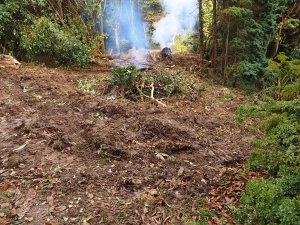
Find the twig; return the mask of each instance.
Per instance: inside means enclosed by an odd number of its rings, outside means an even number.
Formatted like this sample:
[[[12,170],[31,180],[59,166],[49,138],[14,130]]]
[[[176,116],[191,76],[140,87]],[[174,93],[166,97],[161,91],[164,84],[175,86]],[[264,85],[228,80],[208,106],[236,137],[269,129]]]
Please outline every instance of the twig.
[[[137,86],[136,87],[137,89],[141,95],[147,98],[149,98],[154,101],[158,104],[164,107],[167,107],[167,105],[162,102],[158,100],[153,97],[154,93],[154,87],[152,83],[152,85],[151,96],[149,96],[143,93],[141,89]]]
[[[150,86],[151,88],[151,98],[154,99],[154,86],[153,81]]]

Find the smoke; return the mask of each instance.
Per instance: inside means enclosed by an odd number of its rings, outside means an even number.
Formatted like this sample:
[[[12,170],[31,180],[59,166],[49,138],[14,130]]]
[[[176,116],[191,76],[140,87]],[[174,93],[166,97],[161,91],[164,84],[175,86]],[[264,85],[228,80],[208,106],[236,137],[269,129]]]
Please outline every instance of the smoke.
[[[105,12],[105,18],[107,18],[105,23],[104,30],[109,38],[106,42],[106,47],[110,50],[116,52],[126,52],[130,49],[144,49],[148,47],[148,39],[145,34],[146,24],[143,18],[143,15],[138,5],[135,0],[110,0],[107,4]]]
[[[166,47],[171,47],[172,43],[174,43],[175,38],[177,35],[194,31],[198,20],[197,0],[161,0],[161,2],[166,14],[155,26],[155,30],[153,34],[153,40],[158,43],[159,43],[161,48]]]

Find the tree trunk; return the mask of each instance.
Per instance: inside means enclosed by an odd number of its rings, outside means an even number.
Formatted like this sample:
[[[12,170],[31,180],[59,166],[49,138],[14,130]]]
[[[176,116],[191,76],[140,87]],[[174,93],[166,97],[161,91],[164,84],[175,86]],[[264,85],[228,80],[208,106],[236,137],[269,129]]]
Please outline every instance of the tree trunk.
[[[223,73],[224,80],[224,84],[225,86],[228,79],[228,75],[226,71],[227,64],[228,60],[228,55],[229,43],[230,27],[230,21],[228,21],[227,28],[227,32],[225,46],[225,53],[224,58]]]
[[[102,38],[101,37],[102,43],[102,47],[101,45],[102,52],[105,52],[105,44],[104,29],[104,18],[106,7],[107,0],[104,0],[101,4],[101,8],[100,23],[100,34]]]
[[[216,74],[217,66],[217,59],[218,55],[217,50],[217,43],[218,45],[217,38],[217,0],[213,0],[213,20],[212,24],[213,32],[213,53],[212,62],[213,72],[214,76]]]
[[[199,53],[199,57],[200,65],[202,65],[203,59],[203,42],[204,44],[203,38],[204,34],[203,36],[203,15],[202,4],[202,0],[200,0],[198,1],[199,7],[199,41],[198,45],[199,43],[199,49],[198,47]]]
[[[120,49],[119,34],[119,29],[120,27],[118,23],[115,24],[115,30],[114,28],[115,34],[115,42],[117,53],[120,53]]]

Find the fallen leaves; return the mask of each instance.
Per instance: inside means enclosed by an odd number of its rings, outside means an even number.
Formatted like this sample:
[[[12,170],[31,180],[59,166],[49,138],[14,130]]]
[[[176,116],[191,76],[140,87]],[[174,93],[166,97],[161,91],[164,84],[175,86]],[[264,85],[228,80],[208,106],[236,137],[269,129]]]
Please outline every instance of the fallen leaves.
[[[7,219],[4,219],[0,218],[0,225],[10,225],[11,223],[11,221]]]
[[[65,210],[66,210],[67,207],[62,205],[63,206],[58,206],[54,207],[54,211],[57,212],[61,212]]]
[[[13,186],[12,185],[8,180],[5,180],[4,182],[0,184],[0,193],[2,193],[6,191]]]
[[[157,153],[155,154],[157,158],[163,161],[164,161],[170,156],[168,154],[162,153]]]
[[[157,196],[158,192],[156,189],[151,189],[146,192],[152,196]]]
[[[218,215],[224,218],[231,224],[236,224],[230,209],[232,207],[238,207],[239,203],[239,199],[241,194],[245,189],[246,183],[250,180],[257,178],[262,178],[266,179],[270,176],[266,173],[257,173],[251,172],[245,175],[243,171],[243,162],[236,164],[236,167],[232,168],[230,167],[226,168],[228,174],[226,175],[226,171],[222,176],[227,176],[225,184],[219,186],[209,191],[208,203],[204,205],[207,210],[213,210],[217,211]],[[207,224],[222,224],[215,218],[210,218]]]
[[[11,217],[13,217],[17,216],[17,210],[14,208],[12,208],[10,213],[11,215]]]
[[[46,225],[57,225],[57,224],[50,221],[49,221],[44,224]]]
[[[166,201],[164,198],[160,197],[159,197],[155,199],[154,204],[160,206],[166,206],[170,207],[170,206]]]

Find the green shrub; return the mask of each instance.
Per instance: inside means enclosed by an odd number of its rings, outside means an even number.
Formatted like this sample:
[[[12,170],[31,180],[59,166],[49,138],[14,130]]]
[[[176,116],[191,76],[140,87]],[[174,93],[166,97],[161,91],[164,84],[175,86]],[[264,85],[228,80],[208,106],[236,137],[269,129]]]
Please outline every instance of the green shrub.
[[[250,154],[247,160],[246,167],[246,171],[267,171],[273,178],[264,180],[260,179],[251,180],[247,185],[246,190],[241,199],[241,206],[237,214],[238,221],[242,224],[267,224],[300,225],[300,215],[300,114],[300,60],[292,59],[281,53],[274,60],[270,60],[268,66],[265,71],[265,83],[269,86],[264,91],[262,100],[256,104],[249,104],[241,106],[238,110],[237,122],[240,123],[249,117],[256,118],[256,122],[255,127],[260,131],[261,137],[254,140],[252,144],[254,149]]]
[[[25,27],[25,28],[21,38],[22,47],[26,50],[29,57],[35,59],[40,59],[40,57],[42,57],[46,56],[51,58],[54,54],[53,47],[57,44],[55,39],[56,39],[57,34],[61,31],[59,31],[59,26],[48,19],[46,18],[42,18],[38,20],[30,27],[31,28]]]
[[[300,201],[299,197],[291,198],[287,194],[284,189],[283,184],[280,179],[256,179],[249,182],[245,192],[241,198],[242,209],[237,213],[238,222],[242,224],[271,224],[294,225],[299,225],[300,217],[299,211]]]
[[[90,51],[91,53],[90,47],[80,42],[81,41],[73,37],[72,36],[72,35],[65,32],[64,34],[62,31],[62,35],[57,38],[58,42],[57,46],[54,49],[54,53],[55,53],[54,57],[56,60],[58,64],[75,64],[80,67],[84,67],[88,65],[90,61]]]
[[[185,38],[181,35],[177,35],[174,42],[172,46],[172,48],[175,53],[185,53],[190,52],[190,46],[187,45],[184,41]]]
[[[285,66],[290,68],[289,70],[285,69],[275,63],[268,71],[274,73],[274,81],[280,82],[280,88],[278,85],[270,92],[271,88],[267,90],[265,101],[261,101],[256,104],[250,104],[239,107],[237,121],[240,123],[247,118],[256,118],[256,122],[255,126],[260,132],[260,138],[255,139],[252,144],[254,149],[250,154],[246,163],[246,171],[267,171],[273,178],[264,180],[260,179],[253,180],[248,183],[246,190],[241,199],[241,206],[237,214],[237,218],[241,224],[266,224],[299,225],[300,217],[299,205],[300,181],[300,99],[296,91],[286,89],[295,85],[294,79],[298,76],[294,73],[284,74],[288,71],[292,71],[293,66],[286,64]],[[268,96],[273,96],[276,98],[287,99],[280,101],[272,99]],[[286,95],[285,91],[290,91]],[[274,96],[271,92],[276,93]]]
[[[300,79],[290,84],[287,84],[284,88],[283,86],[282,93],[282,98],[286,100],[291,100],[296,98],[300,96]]]
[[[22,46],[27,53],[29,57],[34,60],[47,62],[51,61],[56,64],[75,64],[80,67],[84,67],[89,63],[90,59],[90,50],[88,46],[84,44],[70,33],[66,28],[64,29],[54,22],[47,18],[43,17],[38,19],[29,27],[25,27],[22,33],[21,40]]]
[[[292,101],[275,101],[268,103],[264,103],[260,105],[247,105],[241,106],[238,110],[238,122],[240,122],[244,119],[251,116],[254,117],[258,117],[260,120],[256,127],[265,134],[263,138],[254,140],[253,143],[254,150],[250,155],[247,162],[246,167],[248,171],[261,171],[266,170],[275,177],[277,177],[281,167],[287,164],[292,165],[292,161],[299,163],[300,133],[300,100],[297,99]]]
[[[140,81],[140,77],[139,73],[135,67],[134,66],[131,66],[127,67],[114,67],[112,70],[112,74],[113,76],[112,81],[113,85],[121,87],[125,89],[134,88],[136,84]]]
[[[6,0],[1,2],[0,3],[0,47],[1,47],[0,51],[9,52],[9,53],[18,50],[19,46],[20,38],[20,24],[29,23],[31,20],[30,14],[24,6],[26,2],[15,0]]]
[[[270,60],[268,66],[265,71],[265,82],[270,88],[272,93],[273,91],[275,99],[283,99],[287,100],[292,99],[299,96],[300,90],[299,86],[300,78],[300,60],[290,60],[289,57],[282,53],[280,53],[275,60]]]

